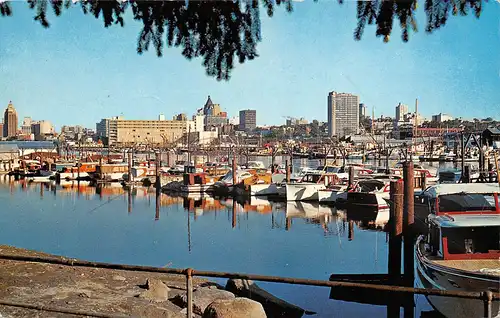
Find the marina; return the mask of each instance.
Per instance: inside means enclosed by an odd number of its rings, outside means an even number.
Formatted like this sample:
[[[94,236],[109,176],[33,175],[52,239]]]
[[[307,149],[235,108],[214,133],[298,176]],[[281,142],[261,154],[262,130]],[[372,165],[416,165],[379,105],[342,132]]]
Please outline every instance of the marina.
[[[354,161],[347,161],[347,167],[321,166],[318,160],[296,159],[290,167],[308,165],[299,178],[292,182],[288,164],[261,185],[262,196],[252,192],[234,192],[233,181],[245,185],[244,180],[260,180],[252,169],[239,168],[239,176],[233,177],[231,170],[221,177],[222,185],[232,187],[222,193],[202,187],[214,187],[219,183],[203,172],[184,173],[175,191],[163,186],[161,192],[152,185],[144,187],[141,183],[123,181],[111,183],[80,179],[60,178],[35,182],[28,176],[22,177],[6,174],[1,176],[0,199],[14,205],[23,196],[28,206],[41,205],[38,216],[31,214],[29,208],[9,206],[4,211],[2,227],[9,228],[16,223],[15,230],[33,233],[23,238],[14,236],[7,230],[1,239],[14,246],[37,250],[43,247],[43,251],[58,255],[103,262],[157,266],[164,264],[177,268],[194,267],[226,272],[237,272],[325,280],[350,278],[346,281],[374,284],[366,275],[379,276],[391,269],[390,244],[391,240],[390,213],[392,184],[404,178],[405,166],[393,161],[389,174],[378,172]],[[377,317],[395,317],[394,304],[364,299],[344,293],[339,296],[319,287],[282,286],[268,283],[260,283],[265,290],[289,303],[326,317],[333,312],[342,312],[352,316],[366,311]],[[425,212],[427,193],[450,194],[455,186],[458,191],[470,193],[491,193],[494,210],[499,186],[493,183],[446,184],[421,188],[422,178],[433,175],[428,171],[448,171],[453,163],[442,163],[433,168],[432,164],[414,169],[415,189],[415,226],[425,230],[426,220],[432,211]],[[430,304],[425,296],[414,295],[414,317],[424,317],[435,310],[432,296]],[[303,197],[288,200],[288,185],[320,186]],[[61,217],[70,210],[72,217],[64,222],[52,223],[52,219]],[[175,248],[170,245],[168,254],[160,253],[161,248],[170,241],[176,241]],[[386,285],[392,282],[390,271],[385,278],[379,278],[378,284]],[[99,243],[101,253],[95,254],[89,247]],[[126,248],[128,239],[136,241],[133,250]],[[127,172],[127,164],[115,165],[123,172]],[[81,249],[70,248],[76,241],[80,242]],[[415,261],[416,269],[422,257],[418,254]],[[261,176],[266,176],[265,169],[259,166]],[[314,251],[307,252],[307,246],[315,246]],[[100,169],[98,164],[94,175],[99,175]],[[167,237],[160,236],[161,232],[169,233]],[[274,242],[269,250],[268,240]],[[92,237],[87,235],[92,227]],[[223,285],[224,280],[214,280]],[[361,255],[367,257],[359,262]]]

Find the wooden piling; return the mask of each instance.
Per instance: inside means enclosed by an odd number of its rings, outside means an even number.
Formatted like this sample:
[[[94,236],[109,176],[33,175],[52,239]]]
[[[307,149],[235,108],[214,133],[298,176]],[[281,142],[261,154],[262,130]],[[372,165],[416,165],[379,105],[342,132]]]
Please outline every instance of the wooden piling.
[[[353,220],[349,220],[348,227],[348,240],[351,241],[354,239],[354,222]]]
[[[414,277],[414,167],[413,162],[406,161],[403,166],[404,192],[403,234],[404,236],[404,264],[403,264],[405,279],[405,285],[413,287]]]
[[[132,176],[131,172],[132,166],[132,152],[129,151],[128,154],[128,181],[129,183],[132,182]]]
[[[397,181],[392,181],[390,185],[391,206],[390,207],[390,222],[389,245],[388,274],[390,282],[395,285],[399,284],[401,273],[401,257],[403,217],[403,198],[404,194],[403,187],[403,183],[402,179]]]
[[[160,169],[161,163],[160,154],[159,152],[155,152],[155,176],[156,178],[155,182],[156,194],[158,196],[160,192],[161,188],[161,182]]]
[[[353,187],[354,181],[354,168],[353,166],[349,166],[348,171],[348,187],[351,188]]]
[[[159,212],[160,210],[160,193],[157,189],[155,199],[156,199],[155,204],[156,202],[155,209],[155,221],[159,220],[160,216]]]
[[[500,173],[498,157],[496,152],[494,152],[494,156],[496,172],[497,176],[497,181],[500,187]]]
[[[427,179],[426,181],[427,176],[425,171],[422,171],[421,174],[421,180],[420,185],[421,183],[421,189],[423,190],[427,188]]]
[[[236,210],[237,204],[236,206],[236,201],[233,197],[232,212],[232,228],[235,228],[237,223],[236,220]],[[233,162],[235,162],[235,159],[233,159]]]
[[[489,178],[488,182],[493,182],[494,178],[493,163],[491,163],[489,157],[488,160],[488,178]]]
[[[468,165],[467,164],[464,168],[463,176],[464,176],[463,180],[461,181],[464,183],[470,183],[471,181],[470,176],[471,178],[470,171],[470,166]]]
[[[129,187],[127,195],[128,195],[128,213],[131,213],[132,211],[132,189],[133,188]]]
[[[236,160],[237,159],[233,158],[232,163],[232,169],[233,185],[233,190],[236,185],[237,183],[237,169]]]
[[[286,182],[289,183],[290,183],[290,168],[289,161],[287,160],[285,161],[286,171]]]

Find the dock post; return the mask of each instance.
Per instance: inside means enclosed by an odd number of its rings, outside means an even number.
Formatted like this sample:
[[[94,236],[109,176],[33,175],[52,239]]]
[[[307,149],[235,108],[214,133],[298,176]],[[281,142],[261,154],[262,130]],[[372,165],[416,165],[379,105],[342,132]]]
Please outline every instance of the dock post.
[[[348,227],[348,240],[351,241],[354,239],[354,222],[353,220],[349,220]]]
[[[236,220],[236,207],[237,207],[236,203],[236,199],[234,198],[233,197],[232,212],[232,228],[235,228],[237,223]]]
[[[426,181],[427,175],[425,171],[422,171],[421,174],[421,189],[424,190],[427,188],[427,179]]]
[[[351,188],[353,187],[354,181],[354,167],[352,166],[351,165],[348,169],[348,187]]]
[[[161,189],[160,164],[161,166],[160,154],[159,152],[155,152],[155,174],[156,178],[155,183],[156,192],[157,196],[158,196]]]
[[[232,172],[233,186],[233,190],[236,185],[237,181],[237,169],[236,160],[234,157],[232,160]]]
[[[160,216],[159,212],[160,210],[160,193],[157,189],[156,193],[155,210],[155,221],[159,220]]]
[[[290,183],[290,168],[289,161],[287,160],[285,161],[286,171],[286,182],[289,183]]]
[[[404,204],[403,223],[404,245],[404,265],[403,263],[405,279],[407,286],[413,287],[414,281],[414,208],[414,167],[413,162],[406,161],[403,166],[404,192]]]
[[[467,165],[464,167],[464,171],[463,173],[464,179],[461,181],[464,183],[469,183],[471,182],[470,175],[470,167],[471,166]]]
[[[396,285],[399,283],[401,272],[401,256],[402,238],[403,212],[403,183],[401,179],[397,181],[392,181],[390,185],[390,194],[392,203],[390,207],[390,222],[389,245],[388,254],[389,252],[388,267],[388,274],[391,284]]]
[[[132,154],[129,150],[128,155],[128,182],[131,183],[132,181],[131,168],[132,170]]]
[[[488,157],[488,176],[489,178],[488,182],[492,183],[494,178],[493,176],[494,172],[493,174],[493,163],[489,161],[491,160]]]

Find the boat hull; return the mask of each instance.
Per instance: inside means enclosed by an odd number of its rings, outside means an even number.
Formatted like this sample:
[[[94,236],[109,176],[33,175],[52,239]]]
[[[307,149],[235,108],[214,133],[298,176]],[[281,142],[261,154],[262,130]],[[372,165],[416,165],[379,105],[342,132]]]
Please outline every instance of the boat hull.
[[[318,193],[318,200],[320,203],[329,204],[333,204],[337,202],[339,200],[343,200],[343,201],[347,200],[347,191],[335,190],[331,190],[325,189],[323,190],[319,190]]]
[[[347,200],[349,204],[359,206],[374,207],[380,209],[384,209],[389,207],[385,198],[388,196],[388,193],[382,192],[371,193],[363,192],[349,192],[347,196]]]
[[[260,184],[250,185],[250,195],[255,196],[264,196],[279,195],[281,186],[278,185],[274,183],[270,184]]]
[[[182,192],[189,193],[198,193],[213,192],[214,190],[214,185],[212,184],[196,184],[194,185],[183,185],[180,187],[180,191]]]
[[[496,279],[490,276],[479,274],[475,275],[465,271],[461,271],[453,268],[437,265],[428,259],[422,251],[423,247],[422,236],[417,240],[415,250],[416,260],[417,284],[424,288],[454,291],[475,291],[482,292],[488,290],[498,292],[499,288],[498,278]],[[465,299],[437,296],[426,296],[430,304],[438,311],[447,317],[466,318],[475,318],[484,317],[484,306],[482,300]],[[492,302],[492,317],[500,317],[499,306],[499,301]]]
[[[76,172],[61,172],[63,173],[58,173],[58,174],[57,178],[60,180],[77,180],[79,176],[80,179],[86,178],[89,178],[89,173],[85,172],[80,172],[79,174]]]
[[[318,201],[318,191],[326,188],[325,184],[307,183],[298,183],[294,184],[286,184],[286,201]]]

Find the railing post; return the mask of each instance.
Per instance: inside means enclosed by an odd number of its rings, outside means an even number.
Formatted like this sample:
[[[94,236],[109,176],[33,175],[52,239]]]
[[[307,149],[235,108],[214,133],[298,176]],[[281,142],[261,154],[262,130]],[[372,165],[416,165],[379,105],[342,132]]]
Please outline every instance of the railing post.
[[[187,316],[188,318],[192,318],[193,314],[193,294],[192,296],[193,289],[192,291],[193,287],[192,277],[193,269],[189,268],[187,268],[185,272],[186,272],[186,280],[187,300]]]
[[[484,306],[484,317],[487,318],[492,318],[492,300],[493,296],[491,291],[486,291],[482,293],[482,298]]]

